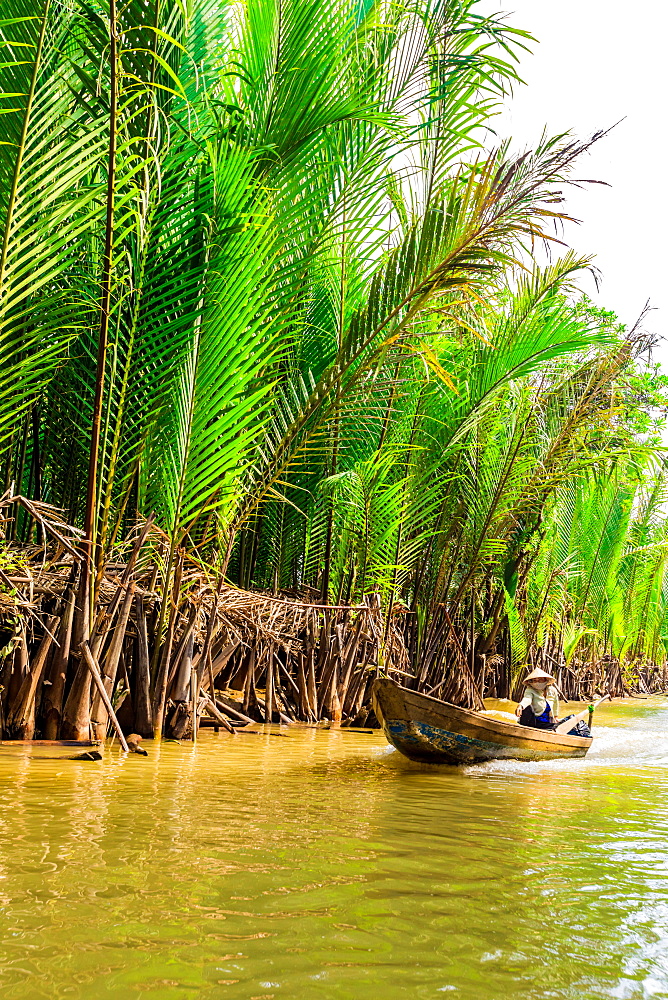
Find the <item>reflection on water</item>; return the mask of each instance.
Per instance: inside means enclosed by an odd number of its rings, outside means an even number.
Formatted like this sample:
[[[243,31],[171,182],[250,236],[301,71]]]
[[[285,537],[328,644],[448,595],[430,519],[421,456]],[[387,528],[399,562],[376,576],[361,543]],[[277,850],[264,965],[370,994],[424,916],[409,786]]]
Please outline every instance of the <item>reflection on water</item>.
[[[455,997],[476,1000],[515,998],[577,1000],[668,998],[668,700],[610,705],[597,716],[595,743],[587,759],[554,763],[495,763],[462,769],[411,764],[374,734],[291,728],[286,735],[205,733],[197,746],[164,744],[144,759],[108,748],[101,764],[52,758],[61,751],[0,747],[0,994],[4,1000],[187,1000],[362,1000]]]

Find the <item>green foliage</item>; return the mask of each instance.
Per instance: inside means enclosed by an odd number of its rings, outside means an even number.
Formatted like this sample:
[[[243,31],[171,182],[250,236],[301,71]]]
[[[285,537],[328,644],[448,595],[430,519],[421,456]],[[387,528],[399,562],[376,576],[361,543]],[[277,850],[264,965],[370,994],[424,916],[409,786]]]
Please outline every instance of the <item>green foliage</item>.
[[[664,565],[664,472],[655,455],[668,400],[665,375],[640,359],[648,344],[573,291],[572,278],[590,262],[571,253],[543,268],[528,266],[528,246],[550,236],[572,165],[586,146],[560,135],[513,159],[506,144],[490,148],[492,119],[504,95],[518,82],[517,58],[530,39],[502,18],[479,15],[476,1],[253,0],[127,3],[117,11],[117,75],[111,69],[107,7],[83,1],[6,0],[0,22],[0,456],[6,487],[62,508],[79,525],[91,490],[88,473],[107,237],[110,242],[109,342],[101,375],[102,425],[96,463],[94,539],[100,563],[120,546],[137,520],[154,514],[165,539],[164,594],[179,547],[206,572],[222,573],[243,587],[296,590],[327,600],[356,602],[379,593],[384,609],[410,608],[421,644],[441,607],[461,623],[470,614],[483,653],[508,630],[513,665],[567,629],[579,649],[594,642],[638,656],[665,656],[668,627]],[[10,531],[28,541],[33,528],[25,516]]]

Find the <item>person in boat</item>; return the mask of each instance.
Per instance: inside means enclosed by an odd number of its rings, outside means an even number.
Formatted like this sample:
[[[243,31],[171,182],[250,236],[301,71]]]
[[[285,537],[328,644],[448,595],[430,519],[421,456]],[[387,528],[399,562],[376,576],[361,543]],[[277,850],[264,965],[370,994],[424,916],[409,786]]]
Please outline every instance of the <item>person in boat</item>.
[[[555,685],[557,680],[550,674],[539,668],[535,668],[525,679],[525,687],[523,696],[516,709],[516,714],[519,719],[520,724],[538,729],[553,730],[558,723],[559,701]]]

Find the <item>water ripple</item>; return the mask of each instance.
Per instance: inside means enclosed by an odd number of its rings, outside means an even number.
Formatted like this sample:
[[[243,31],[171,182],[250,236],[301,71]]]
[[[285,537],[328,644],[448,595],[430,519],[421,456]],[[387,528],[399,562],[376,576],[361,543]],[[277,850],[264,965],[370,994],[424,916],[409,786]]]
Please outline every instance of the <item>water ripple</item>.
[[[668,996],[668,707],[663,700],[610,706],[597,719],[594,745],[586,760],[532,764],[507,761],[466,768],[414,765],[387,746],[382,737],[291,728],[288,739],[205,734],[198,745],[149,747],[149,758],[125,758],[108,748],[100,765],[65,760],[66,754],[0,748],[0,989],[4,1000],[181,1000],[185,999],[394,1000],[452,995],[471,1000],[508,1000],[522,994],[534,1000],[639,1000]]]

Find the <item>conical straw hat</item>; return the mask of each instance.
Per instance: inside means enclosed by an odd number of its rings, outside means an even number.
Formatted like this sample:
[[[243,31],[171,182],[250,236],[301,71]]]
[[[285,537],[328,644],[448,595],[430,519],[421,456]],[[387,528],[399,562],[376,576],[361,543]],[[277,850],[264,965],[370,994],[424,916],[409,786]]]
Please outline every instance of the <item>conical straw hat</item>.
[[[550,674],[540,668],[535,668],[524,680],[524,682],[527,683],[534,680],[541,680],[554,681],[556,680],[553,675]]]

